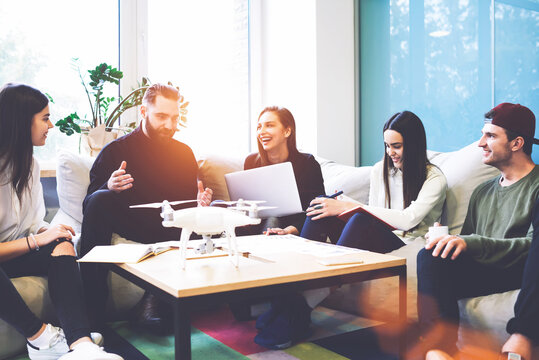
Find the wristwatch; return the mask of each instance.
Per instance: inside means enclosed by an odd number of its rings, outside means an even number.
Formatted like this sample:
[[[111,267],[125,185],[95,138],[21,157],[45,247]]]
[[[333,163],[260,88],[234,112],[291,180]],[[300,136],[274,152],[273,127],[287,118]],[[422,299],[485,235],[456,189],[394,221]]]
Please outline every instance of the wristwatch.
[[[507,360],[522,360],[521,356],[520,355],[516,353],[508,352],[507,355]]]

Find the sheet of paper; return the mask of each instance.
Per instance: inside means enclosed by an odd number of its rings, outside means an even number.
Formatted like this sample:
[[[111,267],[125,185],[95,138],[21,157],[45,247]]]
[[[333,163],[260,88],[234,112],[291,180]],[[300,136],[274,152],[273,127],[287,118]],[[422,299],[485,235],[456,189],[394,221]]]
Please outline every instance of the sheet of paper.
[[[273,235],[269,236],[263,235],[250,236],[240,237],[238,243],[238,250],[241,252],[248,252],[257,256],[261,256],[279,253],[286,251],[310,255],[316,257],[324,257],[344,255],[354,253],[360,253],[365,251],[326,243],[312,241],[293,235]],[[219,239],[219,245],[224,248],[228,248],[227,239]]]
[[[96,246],[82,258],[77,261],[81,262],[92,262],[115,263],[135,263],[146,254],[151,247],[147,244],[116,244],[118,245]]]

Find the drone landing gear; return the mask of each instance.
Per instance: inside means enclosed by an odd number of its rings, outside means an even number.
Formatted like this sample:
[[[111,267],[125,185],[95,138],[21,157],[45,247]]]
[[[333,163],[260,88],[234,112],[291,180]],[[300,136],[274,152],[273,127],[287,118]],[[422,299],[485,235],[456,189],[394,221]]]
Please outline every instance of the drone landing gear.
[[[231,261],[237,269],[239,266],[239,254],[235,235],[234,228],[229,229],[223,232],[226,236],[228,245],[228,256]],[[193,230],[187,228],[183,228],[180,239],[181,268],[185,271],[186,265],[186,255],[187,243]],[[198,254],[211,254],[215,249],[214,243],[210,235],[202,235],[204,241],[194,250]]]
[[[215,248],[213,240],[212,241],[211,236],[207,235],[202,235],[204,242],[203,242],[195,249],[195,253],[200,254],[212,254]]]
[[[230,229],[227,229],[225,232],[227,238],[229,254],[229,258],[237,269],[239,266],[239,253],[238,251],[236,238],[234,228]]]

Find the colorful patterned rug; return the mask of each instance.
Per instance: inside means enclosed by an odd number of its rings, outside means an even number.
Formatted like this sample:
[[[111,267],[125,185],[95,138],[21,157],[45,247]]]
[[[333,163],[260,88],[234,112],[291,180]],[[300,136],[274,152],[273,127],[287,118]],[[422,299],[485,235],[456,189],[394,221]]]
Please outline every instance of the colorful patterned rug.
[[[194,314],[192,318],[192,359],[197,360],[209,359],[216,360],[245,359],[262,360],[313,360],[320,359],[337,360],[351,358],[360,358],[355,356],[347,357],[341,354],[349,352],[346,348],[346,344],[338,344],[348,337],[348,348],[354,348],[358,341],[352,335],[359,330],[371,327],[380,323],[319,306],[312,314],[312,326],[313,334],[307,341],[284,350],[276,351],[267,349],[258,345],[253,342],[256,332],[254,321],[236,321],[226,306],[215,310]],[[141,354],[131,355],[141,359],[147,358],[152,360],[167,359],[174,359],[174,336],[162,337],[154,336],[136,329],[125,322],[119,322],[111,325],[113,331],[134,347]],[[126,357],[130,354],[124,353]]]
[[[362,359],[393,360],[395,356],[385,354],[379,350],[374,332],[369,329],[381,323],[323,307],[317,307],[312,314],[312,336],[306,341],[284,350],[269,350],[254,343],[253,339],[256,334],[255,321],[236,321],[227,306],[212,310],[193,314],[191,336],[193,360],[224,360],[241,359],[264,360],[329,360]],[[110,323],[111,331],[105,335],[107,350],[121,355],[127,360],[161,360],[174,358],[174,336],[156,336],[143,332],[126,322]],[[11,359],[16,360],[27,359],[26,355]]]

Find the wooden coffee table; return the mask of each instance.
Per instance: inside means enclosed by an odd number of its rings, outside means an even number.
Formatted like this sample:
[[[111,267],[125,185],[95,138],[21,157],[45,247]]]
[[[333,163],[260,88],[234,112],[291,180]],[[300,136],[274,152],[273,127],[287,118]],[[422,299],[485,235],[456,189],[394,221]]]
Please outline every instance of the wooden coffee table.
[[[399,315],[397,321],[406,322],[406,259],[393,256],[369,252],[362,252],[363,263],[343,265],[321,265],[317,260],[321,255],[340,251],[336,245],[317,243],[295,236],[252,236],[238,237],[238,249],[246,255],[240,258],[239,268],[234,267],[228,256],[193,260],[188,260],[185,271],[180,268],[179,251],[170,251],[136,264],[106,264],[113,271],[172,305],[174,309],[175,359],[191,359],[191,335],[190,312],[196,308],[254,298],[273,297],[282,294],[394,276],[399,276]],[[402,354],[404,350],[404,339],[401,338],[399,348]]]

